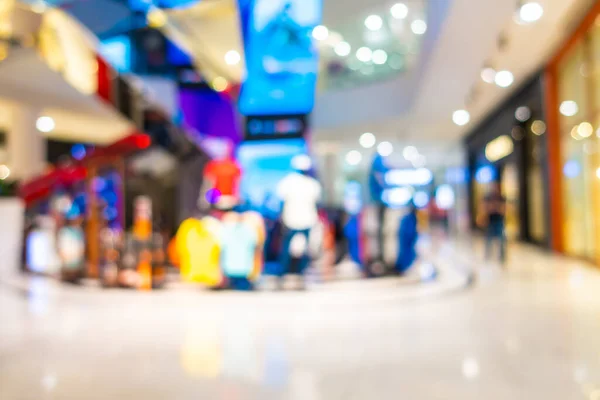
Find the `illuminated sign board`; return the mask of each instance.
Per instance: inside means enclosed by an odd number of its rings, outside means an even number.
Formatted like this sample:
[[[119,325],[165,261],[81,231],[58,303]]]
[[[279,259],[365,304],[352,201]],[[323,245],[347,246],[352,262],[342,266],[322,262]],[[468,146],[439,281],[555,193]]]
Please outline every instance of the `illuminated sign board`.
[[[307,126],[306,117],[301,115],[294,116],[283,116],[279,117],[275,116],[265,117],[248,117],[246,120],[246,140],[255,139],[264,139],[284,137],[301,137],[304,135]]]
[[[238,0],[245,48],[247,75],[240,94],[239,105],[242,115],[285,115],[308,114],[313,110],[318,67],[318,51],[312,37],[312,30],[320,24],[322,11],[322,0]]]
[[[385,182],[388,186],[423,186],[432,182],[433,178],[432,172],[426,168],[420,168],[418,169],[396,169],[386,172],[384,176]]]

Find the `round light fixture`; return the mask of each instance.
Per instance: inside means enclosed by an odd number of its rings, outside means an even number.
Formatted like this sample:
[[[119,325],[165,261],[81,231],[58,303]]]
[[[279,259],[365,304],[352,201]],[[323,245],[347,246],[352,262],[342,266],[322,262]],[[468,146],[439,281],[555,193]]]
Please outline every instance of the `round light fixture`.
[[[540,135],[544,134],[546,131],[546,125],[543,121],[539,120],[537,120],[533,122],[531,126],[531,130],[534,134],[539,136]]]
[[[588,122],[584,122],[578,125],[577,131],[578,135],[583,138],[587,138],[591,136],[594,132],[593,126]]]
[[[337,55],[341,57],[345,57],[349,55],[351,51],[351,47],[349,43],[342,41],[343,42],[339,42],[335,47],[334,50]]]
[[[372,59],[373,63],[377,65],[381,65],[385,64],[388,58],[388,57],[387,53],[383,50],[379,49],[374,51],[372,55]]]
[[[0,165],[0,180],[4,180],[8,178],[10,175],[10,169],[5,165]]]
[[[419,191],[415,193],[413,197],[413,201],[414,205],[418,208],[422,208],[426,207],[429,203],[430,197],[427,192],[421,191]]]
[[[359,143],[363,148],[367,149],[371,148],[375,145],[376,141],[376,138],[374,134],[369,132],[366,132],[361,135],[359,139]]]
[[[398,19],[404,19],[407,17],[409,9],[408,8],[405,4],[401,3],[397,3],[391,7],[390,12],[393,18]]]
[[[518,121],[523,122],[524,122],[528,121],[531,117],[531,110],[526,106],[521,106],[520,108],[519,106],[515,112],[515,117]]]
[[[481,77],[484,82],[489,83],[494,83],[496,75],[496,72],[493,68],[489,67],[485,67],[481,72]]]
[[[55,128],[55,121],[50,117],[46,116],[42,116],[37,119],[36,123],[36,127],[39,131],[44,133],[48,133],[54,130]]]
[[[410,161],[414,159],[419,156],[419,153],[416,147],[412,146],[406,146],[403,150],[403,156],[406,160]]]
[[[496,73],[495,78],[495,82],[497,86],[504,88],[511,86],[514,81],[514,77],[512,73],[510,71],[504,70]]]
[[[217,77],[213,79],[212,84],[214,90],[218,92],[222,92],[226,90],[228,87],[228,83],[226,79],[222,77]]]
[[[468,111],[462,109],[460,110],[456,110],[453,114],[452,118],[454,123],[459,126],[463,126],[469,123],[470,121],[470,115]]]
[[[520,21],[524,23],[532,23],[538,21],[542,17],[544,12],[543,7],[539,3],[535,2],[527,2],[521,6],[518,13]]]
[[[362,47],[357,50],[356,55],[357,59],[363,62],[367,62],[371,61],[372,57],[372,53],[373,54],[371,49],[367,47]]]
[[[414,34],[419,35],[423,35],[427,30],[427,25],[425,21],[418,19],[414,20],[411,24],[411,29]]]
[[[346,154],[345,160],[348,165],[355,166],[359,164],[362,160],[362,156],[360,152],[356,150],[352,150]]]
[[[383,24],[383,21],[381,17],[377,15],[371,15],[366,18],[364,23],[367,28],[368,29],[372,31],[376,31],[382,28]]]
[[[313,29],[312,34],[313,38],[319,41],[323,41],[327,39],[329,35],[329,31],[327,27],[322,25],[319,25],[314,28]]]
[[[386,157],[392,154],[393,150],[393,146],[390,142],[386,141],[380,143],[377,147],[378,154],[382,156],[382,157]]]
[[[575,101],[569,100],[565,101],[563,101],[560,106],[559,110],[562,115],[569,117],[576,115],[579,111],[578,105]]]
[[[240,53],[234,50],[229,50],[225,55],[225,62],[229,65],[238,65],[241,59]]]

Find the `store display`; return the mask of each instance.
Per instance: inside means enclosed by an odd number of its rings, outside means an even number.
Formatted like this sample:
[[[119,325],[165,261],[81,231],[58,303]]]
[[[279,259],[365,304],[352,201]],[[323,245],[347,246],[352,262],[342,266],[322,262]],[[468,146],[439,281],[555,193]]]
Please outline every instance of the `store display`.
[[[223,227],[221,234],[221,265],[224,275],[230,280],[230,284],[235,288],[240,286],[249,288],[245,281],[249,281],[255,270],[255,256],[258,246],[258,235],[254,227],[245,222],[242,215],[234,212],[231,212],[224,215],[222,219]]]
[[[193,283],[200,283],[209,287],[217,287],[221,285],[223,278],[220,266],[221,247],[219,243],[220,233],[220,223],[212,217],[207,217],[203,219],[190,218],[182,222],[176,236],[176,245],[180,267],[180,273],[183,281]]]
[[[58,232],[58,238],[57,243],[58,251],[61,262],[61,276],[64,281],[74,283],[78,282],[85,272],[85,235],[82,227],[83,221],[83,217],[75,205],[73,205],[66,216],[67,222]]]

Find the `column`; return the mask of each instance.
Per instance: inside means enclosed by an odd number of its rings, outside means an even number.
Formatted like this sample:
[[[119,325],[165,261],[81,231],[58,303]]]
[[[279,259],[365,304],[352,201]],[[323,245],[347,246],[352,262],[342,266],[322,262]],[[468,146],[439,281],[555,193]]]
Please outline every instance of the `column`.
[[[12,117],[7,136],[8,163],[11,173],[9,180],[25,180],[33,178],[43,173],[46,166],[46,141],[44,136],[36,129],[36,122],[39,115],[39,109],[22,104],[14,104],[12,111]]]

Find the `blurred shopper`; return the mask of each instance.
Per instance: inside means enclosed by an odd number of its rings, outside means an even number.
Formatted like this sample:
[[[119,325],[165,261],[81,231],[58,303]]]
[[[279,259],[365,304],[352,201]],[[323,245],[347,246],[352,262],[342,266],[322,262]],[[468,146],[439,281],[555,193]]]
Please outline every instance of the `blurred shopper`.
[[[506,204],[506,198],[502,195],[499,183],[494,183],[489,192],[484,199],[482,208],[483,214],[483,219],[482,224],[486,229],[486,259],[490,259],[492,251],[492,246],[495,241],[499,242],[500,252],[500,261],[503,262],[506,260],[506,243],[505,226]]]
[[[398,256],[396,264],[396,269],[400,274],[404,274],[414,263],[417,257],[416,247],[418,238],[418,226],[417,207],[412,204],[408,212],[401,220],[398,234],[399,246]]]

